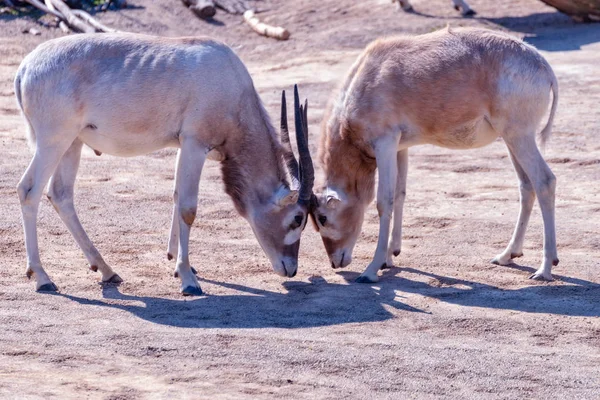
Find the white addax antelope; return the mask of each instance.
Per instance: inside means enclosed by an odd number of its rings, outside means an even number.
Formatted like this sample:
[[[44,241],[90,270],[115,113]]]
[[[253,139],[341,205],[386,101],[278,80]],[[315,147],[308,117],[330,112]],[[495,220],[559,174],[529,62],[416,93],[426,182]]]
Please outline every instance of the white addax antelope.
[[[334,268],[348,266],[362,225],[365,209],[374,197],[375,170],[378,169],[377,206],[380,218],[379,236],[374,258],[357,281],[375,282],[379,268],[392,265],[392,255],[397,256],[401,251],[402,212],[405,196],[409,146],[429,144],[458,149],[477,148],[491,143],[499,136],[503,138],[520,182],[520,212],[514,233],[506,250],[493,259],[493,263],[505,265],[522,255],[523,239],[536,195],[539,200],[544,223],[544,249],[542,265],[531,278],[552,280],[551,267],[558,264],[554,216],[555,178],[539,152],[535,141],[536,131],[550,103],[550,91],[553,97],[549,120],[539,135],[543,144],[548,140],[558,100],[558,85],[550,65],[534,48],[509,35],[482,29],[449,29],[420,36],[383,39],[370,44],[354,64],[337,97],[324,118],[319,157],[325,173],[325,184],[311,213]],[[392,214],[394,219],[393,231],[388,245]]]
[[[85,232],[75,212],[73,201],[73,189],[82,147],[85,143],[99,154],[106,153],[118,156],[136,156],[167,147],[178,147],[175,183],[173,219],[167,257],[177,259],[175,274],[180,280],[183,295],[198,295],[202,293],[188,256],[190,228],[196,217],[199,180],[206,157],[221,160],[225,188],[239,213],[248,220],[261,246],[279,275],[292,277],[296,274],[300,234],[306,222],[314,175],[306,134],[306,108],[299,107],[298,94],[295,90],[296,133],[300,157],[299,167],[289,144],[286,118],[282,122],[283,147],[280,142],[243,63],[227,45],[205,38],[164,38],[127,34],[81,35],[48,41],[41,45],[24,59],[18,71],[15,82],[17,100],[27,122],[29,140],[35,145],[35,155],[17,187],[21,204],[27,254],[27,277],[35,276],[38,291],[55,291],[56,287],[42,267],[37,241],[36,222],[39,202],[44,188],[48,183],[48,197],[89,261],[92,270],[101,272],[103,282],[121,282],[120,278],[104,260]],[[287,178],[288,172],[292,177],[291,188]]]
[[[463,16],[469,16],[477,14],[473,9],[471,9],[467,2],[463,0],[452,0],[455,10],[460,11]],[[397,2],[399,8],[407,12],[413,11],[413,8],[409,0],[392,0],[392,4],[393,3]]]

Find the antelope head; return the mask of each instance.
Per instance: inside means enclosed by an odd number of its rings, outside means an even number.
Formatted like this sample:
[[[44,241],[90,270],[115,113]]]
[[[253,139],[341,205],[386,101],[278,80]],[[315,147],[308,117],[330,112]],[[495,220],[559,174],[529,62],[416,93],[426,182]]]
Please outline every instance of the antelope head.
[[[366,208],[362,202],[353,198],[342,191],[330,187],[326,187],[314,197],[313,204],[310,215],[315,228],[320,234],[325,248],[330,260],[332,268],[343,268],[350,264],[352,260],[352,253],[358,238],[360,234]]]
[[[310,205],[313,197],[314,170],[308,144],[307,103],[300,105],[297,87],[294,86],[294,107],[296,139],[299,156],[297,160],[291,147],[287,119],[287,111],[285,90],[282,94],[281,113],[281,129],[280,133],[283,158],[291,179],[290,185],[282,184],[275,192],[268,203],[255,211],[254,216],[250,219],[251,225],[261,246],[270,260],[276,273],[281,276],[294,277],[297,272],[299,247],[301,234],[307,223]]]

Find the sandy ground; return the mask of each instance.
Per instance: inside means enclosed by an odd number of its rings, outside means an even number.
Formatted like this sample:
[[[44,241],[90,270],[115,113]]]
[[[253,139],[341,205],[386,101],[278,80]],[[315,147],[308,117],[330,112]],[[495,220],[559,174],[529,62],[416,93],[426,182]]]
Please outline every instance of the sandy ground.
[[[29,18],[0,17],[0,398],[62,399],[229,398],[598,398],[600,391],[600,168],[600,25],[578,25],[537,1],[471,1],[479,18],[467,20],[459,18],[446,0],[411,1],[420,14],[396,13],[388,1],[368,0],[343,8],[338,0],[265,1],[265,20],[289,27],[293,36],[289,42],[276,42],[251,34],[239,18],[223,14],[211,25],[196,19],[176,1],[131,0],[134,8],[98,16],[119,29],[165,35],[209,34],[229,42],[247,64],[271,115],[277,115],[279,91],[297,82],[310,101],[310,146],[316,147],[319,125],[328,97],[362,47],[376,37],[402,32],[421,33],[446,26],[474,25],[510,31],[537,46],[555,69],[561,88],[559,111],[545,156],[558,179],[556,215],[560,262],[553,283],[532,282],[526,278],[541,262],[542,224],[537,204],[527,235],[524,258],[506,268],[487,262],[508,243],[518,211],[517,181],[501,141],[479,150],[453,151],[427,146],[411,149],[403,251],[396,268],[386,271],[377,285],[352,283],[369,261],[376,243],[378,217],[374,207],[370,207],[352,266],[341,272],[330,268],[318,234],[308,227],[302,241],[300,270],[296,278],[283,280],[274,274],[246,222],[237,215],[223,190],[217,162],[205,166],[200,188],[199,217],[194,225],[190,248],[206,297],[182,299],[165,254],[170,218],[175,151],[167,150],[128,160],[85,152],[76,187],[76,204],[83,224],[105,258],[126,281],[118,287],[99,284],[99,275],[88,270],[86,260],[47,200],[42,202],[39,219],[40,247],[45,268],[61,290],[58,295],[39,294],[25,277],[25,254],[18,201],[15,188],[31,157],[14,100],[12,79],[23,56],[41,42],[61,34],[56,30],[42,29],[42,37],[21,34],[22,29],[37,25]]]

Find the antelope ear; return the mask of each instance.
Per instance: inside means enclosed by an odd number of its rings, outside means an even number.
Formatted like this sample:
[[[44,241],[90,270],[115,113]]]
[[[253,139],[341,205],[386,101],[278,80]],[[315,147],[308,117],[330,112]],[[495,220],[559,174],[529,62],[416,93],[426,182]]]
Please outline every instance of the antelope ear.
[[[341,202],[342,201],[338,198],[332,195],[328,195],[326,199],[326,207],[329,209],[336,209]]]
[[[281,207],[285,207],[289,205],[297,203],[299,195],[299,192],[296,190],[290,190],[284,187],[282,187],[275,193],[273,202],[277,205]]]
[[[336,191],[328,188],[325,192],[325,197],[324,195],[325,200],[325,204],[328,209],[336,209],[342,201],[342,196]]]

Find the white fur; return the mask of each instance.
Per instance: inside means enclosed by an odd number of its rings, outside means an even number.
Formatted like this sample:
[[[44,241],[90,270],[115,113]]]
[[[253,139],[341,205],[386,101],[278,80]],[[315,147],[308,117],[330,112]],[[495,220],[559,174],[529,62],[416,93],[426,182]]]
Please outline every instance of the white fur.
[[[168,256],[177,258],[176,274],[181,278],[181,288],[199,289],[198,281],[191,269],[188,248],[190,229],[196,215],[200,175],[206,158],[224,161],[224,148],[233,153],[247,135],[256,135],[249,142],[259,144],[276,137],[245,66],[226,45],[204,38],[165,38],[128,34],[85,35],[81,34],[49,41],[41,45],[23,60],[15,80],[15,90],[19,105],[27,121],[30,142],[35,144],[36,152],[17,189],[21,203],[27,255],[27,274],[35,276],[37,289],[52,282],[41,265],[36,230],[37,211],[43,189],[50,180],[49,195],[57,211],[83,251],[91,266],[101,272],[104,281],[116,275],[103,259],[83,229],[73,207],[73,187],[83,143],[100,152],[120,156],[135,156],[167,147],[178,148],[173,214]],[[244,171],[255,187],[247,188],[245,204],[247,215],[262,211],[261,217],[251,221],[260,242],[266,230],[257,229],[269,224],[269,215],[283,215],[282,208],[293,203],[298,193],[281,190],[278,156],[246,148],[248,162],[260,165],[261,176],[252,175],[252,167]],[[278,273],[296,273],[297,261],[280,253],[283,236],[261,241]],[[280,205],[277,209],[265,208],[260,196],[272,192]],[[144,212],[133,208],[131,212]]]

